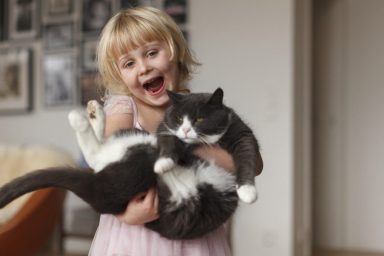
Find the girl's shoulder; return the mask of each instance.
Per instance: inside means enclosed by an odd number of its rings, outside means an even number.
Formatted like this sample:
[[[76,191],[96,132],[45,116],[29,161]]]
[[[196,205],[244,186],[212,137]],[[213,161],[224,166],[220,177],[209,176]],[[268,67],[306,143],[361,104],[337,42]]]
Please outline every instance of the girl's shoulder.
[[[133,114],[134,112],[134,102],[131,96],[125,95],[116,95],[110,94],[112,95],[107,95],[104,100],[104,110],[106,114],[106,115],[117,114],[124,114],[128,113],[129,114]]]

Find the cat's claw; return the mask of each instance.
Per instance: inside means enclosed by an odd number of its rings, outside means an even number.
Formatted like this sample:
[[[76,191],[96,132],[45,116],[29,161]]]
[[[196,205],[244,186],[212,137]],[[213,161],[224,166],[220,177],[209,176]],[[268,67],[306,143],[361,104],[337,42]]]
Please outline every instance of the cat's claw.
[[[172,169],[175,165],[175,163],[172,158],[166,157],[161,157],[155,162],[154,167],[154,172],[160,174],[164,173]]]
[[[244,202],[249,204],[254,202],[256,201],[258,196],[256,188],[254,185],[241,185],[241,186],[237,188],[237,193],[240,199]]]
[[[89,123],[87,118],[85,114],[80,110],[72,110],[68,115],[69,122],[72,128],[76,131],[83,132],[87,130],[89,126]]]
[[[87,112],[90,120],[104,116],[103,115],[103,109],[101,105],[95,100],[90,100],[87,104]]]

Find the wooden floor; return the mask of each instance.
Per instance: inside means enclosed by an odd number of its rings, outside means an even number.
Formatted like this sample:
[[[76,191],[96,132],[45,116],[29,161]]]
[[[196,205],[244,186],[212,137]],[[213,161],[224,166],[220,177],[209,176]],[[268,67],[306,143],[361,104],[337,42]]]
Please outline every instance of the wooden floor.
[[[342,251],[323,250],[320,249],[315,249],[313,255],[314,256],[384,256],[384,253],[363,252]]]

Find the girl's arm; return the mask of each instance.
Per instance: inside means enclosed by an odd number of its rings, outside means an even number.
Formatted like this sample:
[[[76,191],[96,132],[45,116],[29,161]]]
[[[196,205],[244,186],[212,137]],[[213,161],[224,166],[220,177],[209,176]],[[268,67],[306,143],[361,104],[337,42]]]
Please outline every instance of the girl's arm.
[[[154,188],[146,192],[139,194],[132,199],[128,204],[125,212],[115,216],[122,222],[131,225],[141,225],[147,222],[153,221],[158,218],[158,199],[157,194]],[[121,129],[132,128],[133,124],[133,118],[132,114],[122,113],[124,114],[119,114],[107,115],[106,122],[105,135],[108,136]]]
[[[195,154],[200,157],[207,160],[211,160],[211,159],[215,160],[216,164],[221,167],[229,171],[230,172],[235,172],[235,168],[232,156],[225,150],[223,149],[219,146],[217,145],[213,145],[215,146],[204,146],[200,147],[194,151]],[[262,171],[263,167],[263,161],[260,152],[258,152],[257,161],[256,172],[258,176]]]

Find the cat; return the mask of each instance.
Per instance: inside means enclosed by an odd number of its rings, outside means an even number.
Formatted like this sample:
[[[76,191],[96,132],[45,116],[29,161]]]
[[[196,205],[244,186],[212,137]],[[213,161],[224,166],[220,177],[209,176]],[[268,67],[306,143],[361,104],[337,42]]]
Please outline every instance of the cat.
[[[100,213],[117,214],[124,212],[128,203],[135,195],[156,186],[159,199],[159,218],[144,225],[169,239],[193,239],[213,231],[228,220],[236,210],[239,198],[251,204],[256,198],[255,178],[257,154],[259,149],[257,141],[249,127],[245,125],[234,111],[223,104],[223,91],[219,88],[213,94],[193,93],[186,95],[179,94],[168,91],[171,103],[165,114],[165,118],[159,127],[156,136],[142,130],[134,129],[121,130],[108,138],[104,138],[105,117],[102,108],[95,100],[88,104],[87,113],[80,110],[72,110],[68,116],[70,124],[75,131],[78,142],[85,159],[94,172],[88,172],[74,168],[58,167],[33,171],[6,184],[0,188],[0,209],[23,194],[45,187],[59,187],[72,191]],[[197,145],[217,143],[232,154],[237,171],[235,175],[218,166],[212,161],[206,161],[194,155],[193,150]]]

